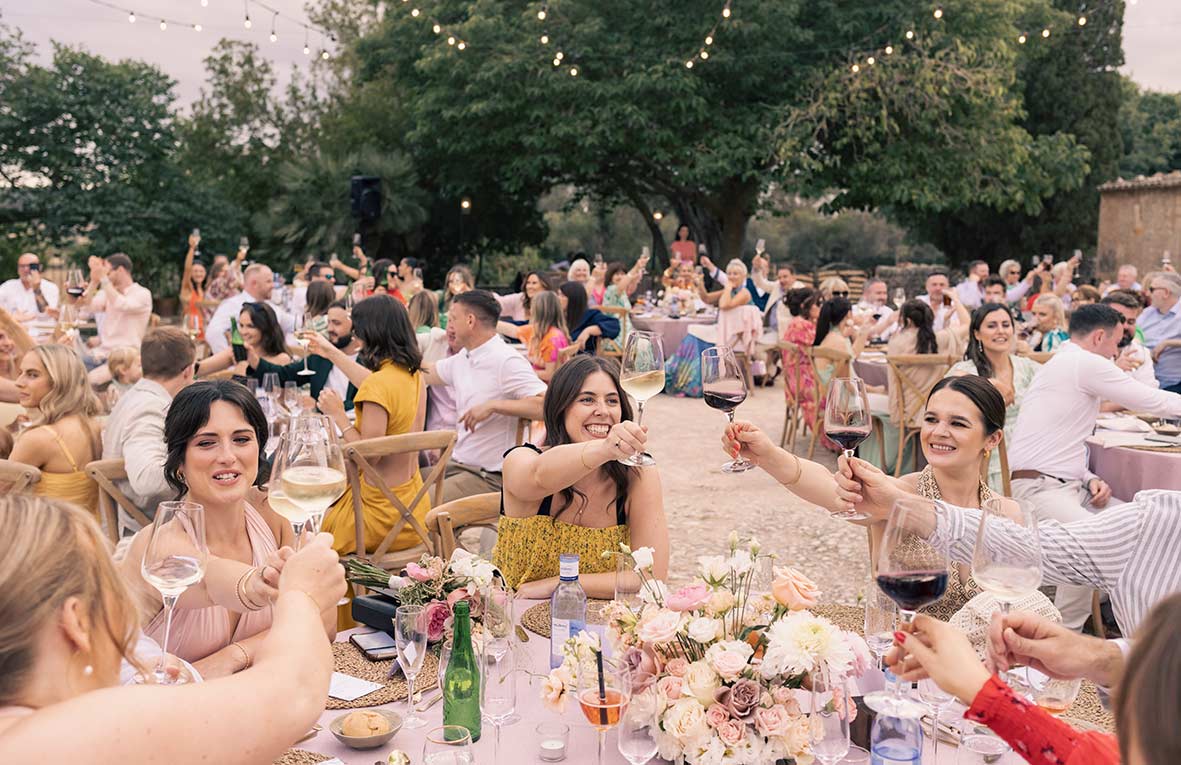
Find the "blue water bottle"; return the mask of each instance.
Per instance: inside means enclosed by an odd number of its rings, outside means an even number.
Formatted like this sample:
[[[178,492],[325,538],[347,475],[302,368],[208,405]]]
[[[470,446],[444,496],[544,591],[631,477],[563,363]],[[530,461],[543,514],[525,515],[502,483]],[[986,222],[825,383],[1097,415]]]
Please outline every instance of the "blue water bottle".
[[[870,739],[871,765],[920,765],[922,754],[923,736],[920,719],[916,717],[894,717],[879,712],[874,722]]]

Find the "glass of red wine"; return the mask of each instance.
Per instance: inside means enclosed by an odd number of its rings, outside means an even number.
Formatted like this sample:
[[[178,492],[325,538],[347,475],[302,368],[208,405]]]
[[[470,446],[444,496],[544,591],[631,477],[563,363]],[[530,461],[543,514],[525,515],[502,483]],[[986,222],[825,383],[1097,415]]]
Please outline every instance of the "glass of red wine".
[[[747,389],[743,373],[731,349],[726,347],[711,347],[701,353],[701,371],[704,401],[708,406],[725,412],[729,422],[733,422],[735,408],[747,398]],[[741,457],[721,466],[724,473],[740,473],[753,469],[757,465]]]
[[[828,390],[824,418],[825,435],[842,447],[846,458],[853,458],[856,447],[872,433],[872,416],[864,383],[861,379],[839,377],[831,380]],[[868,515],[854,509],[834,513],[833,517],[851,521],[868,519]]]
[[[936,527],[938,507],[934,501],[919,497],[908,497],[895,502],[885,528],[878,552],[876,571],[876,581],[880,590],[899,606],[900,629],[906,630],[918,610],[939,600],[947,588],[949,573],[949,561],[946,545],[929,541]],[[901,717],[920,717],[924,712],[924,704],[902,696],[902,683],[896,681],[892,692],[886,691],[868,694],[864,701],[878,713]]]

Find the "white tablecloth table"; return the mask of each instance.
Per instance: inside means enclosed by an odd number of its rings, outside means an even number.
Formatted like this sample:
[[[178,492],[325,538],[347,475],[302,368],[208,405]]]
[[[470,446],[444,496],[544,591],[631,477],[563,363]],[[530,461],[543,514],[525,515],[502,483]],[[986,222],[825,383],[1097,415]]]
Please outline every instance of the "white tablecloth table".
[[[687,335],[692,324],[713,324],[717,322],[717,314],[715,313],[685,316],[675,319],[660,315],[631,315],[630,320],[634,328],[639,330],[655,332],[661,336],[665,359],[671,358]]]

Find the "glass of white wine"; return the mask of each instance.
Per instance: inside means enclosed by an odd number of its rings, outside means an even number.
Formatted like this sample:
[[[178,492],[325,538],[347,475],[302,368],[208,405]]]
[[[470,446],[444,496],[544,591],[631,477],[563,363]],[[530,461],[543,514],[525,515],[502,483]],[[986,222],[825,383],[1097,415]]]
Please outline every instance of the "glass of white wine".
[[[297,372],[298,375],[305,376],[313,375],[314,371],[309,369],[307,365],[307,359],[310,342],[308,338],[308,333],[312,331],[309,326],[308,318],[306,314],[298,312],[293,316],[294,328],[294,334],[303,351],[303,368]]]
[[[665,385],[664,354],[660,334],[635,330],[628,334],[621,361],[621,386],[637,403],[636,425],[642,425],[643,412],[646,401],[661,392]],[[618,460],[624,464],[634,466],[655,465],[656,461],[650,454],[643,452]]]
[[[1037,528],[1037,518],[1030,504],[1007,498],[993,498],[983,501],[972,563],[972,576],[981,588],[993,595],[1000,605],[1002,613],[1008,613],[1012,605],[1034,592],[1040,586],[1042,578],[1041,562],[1042,554]]]
[[[303,507],[291,501],[283,489],[281,481],[282,474],[287,467],[288,457],[287,443],[289,434],[286,433],[279,437],[277,446],[274,453],[269,480],[267,486],[269,507],[291,523],[295,534],[294,550],[300,549],[304,529],[310,519],[310,513]]]
[[[316,414],[305,414],[294,418],[280,448],[276,453],[276,462],[282,466],[277,485],[286,499],[307,513],[307,520],[313,533],[318,532],[324,515],[328,508],[343,495],[346,484],[345,466],[341,449],[331,428],[326,427],[324,416]]]
[[[203,578],[209,554],[206,540],[204,507],[200,504],[187,501],[168,501],[159,503],[150,531],[150,536],[141,564],[141,571],[143,578],[161,593],[166,616],[164,637],[161,647],[161,655],[151,679],[158,684],[177,684],[185,682],[182,676],[170,676],[166,670],[166,659],[173,613],[176,602],[186,589]]]

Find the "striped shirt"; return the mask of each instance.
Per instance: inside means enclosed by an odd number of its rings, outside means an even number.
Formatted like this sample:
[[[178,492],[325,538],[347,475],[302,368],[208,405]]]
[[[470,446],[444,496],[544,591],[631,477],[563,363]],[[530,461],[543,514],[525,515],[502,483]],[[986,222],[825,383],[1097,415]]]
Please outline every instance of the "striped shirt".
[[[1039,522],[1038,533],[1042,550],[1043,584],[1087,586],[1108,593],[1115,617],[1123,635],[1130,636],[1154,605],[1181,588],[1181,491],[1148,490],[1138,492],[1132,502],[1116,506],[1095,514],[1091,518],[1064,524],[1056,521]],[[955,562],[972,564],[976,534],[980,519],[980,510],[943,504],[944,512],[937,513],[936,528],[929,541],[938,548],[948,545],[949,555]],[[1027,530],[1014,524],[1005,534],[990,535],[990,541],[1000,548],[1021,546],[1029,541]]]

